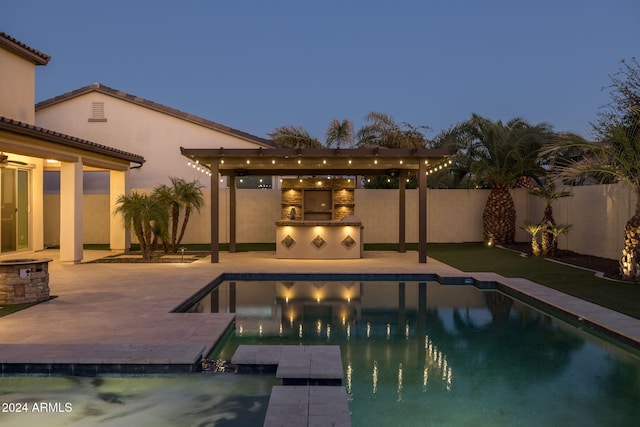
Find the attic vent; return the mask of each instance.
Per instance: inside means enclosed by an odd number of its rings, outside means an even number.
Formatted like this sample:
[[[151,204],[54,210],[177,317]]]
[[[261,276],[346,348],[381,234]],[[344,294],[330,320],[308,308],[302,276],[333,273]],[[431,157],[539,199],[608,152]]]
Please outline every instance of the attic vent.
[[[91,113],[91,117],[87,120],[90,122],[106,122],[107,120],[104,115],[104,102],[92,102]]]

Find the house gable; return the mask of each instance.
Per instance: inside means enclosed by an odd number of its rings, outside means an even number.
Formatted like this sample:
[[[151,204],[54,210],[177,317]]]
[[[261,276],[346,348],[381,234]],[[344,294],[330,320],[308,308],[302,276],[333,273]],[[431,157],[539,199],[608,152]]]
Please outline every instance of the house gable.
[[[167,183],[170,175],[190,180],[199,179],[206,185],[209,180],[202,173],[186,166],[186,162],[180,158],[179,147],[185,145],[205,147],[246,148],[273,148],[273,142],[174,109],[97,84],[85,87],[38,104],[36,110],[36,120],[38,125],[56,130],[123,150],[139,153],[146,159],[144,168],[133,170],[130,177],[132,188],[152,188],[162,183]]]

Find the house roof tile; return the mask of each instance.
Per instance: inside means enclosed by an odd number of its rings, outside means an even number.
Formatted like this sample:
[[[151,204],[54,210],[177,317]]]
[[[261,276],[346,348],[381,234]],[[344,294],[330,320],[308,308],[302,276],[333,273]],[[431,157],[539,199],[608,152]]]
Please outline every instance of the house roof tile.
[[[32,62],[36,65],[46,65],[52,57],[23,43],[3,32],[0,32],[0,45],[18,55]]]

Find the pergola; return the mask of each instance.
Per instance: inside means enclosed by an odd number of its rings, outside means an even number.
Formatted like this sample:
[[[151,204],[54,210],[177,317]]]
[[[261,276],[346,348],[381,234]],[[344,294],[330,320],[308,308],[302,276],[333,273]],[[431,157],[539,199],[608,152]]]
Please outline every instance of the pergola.
[[[229,250],[234,253],[236,244],[236,198],[235,177],[256,175],[265,176],[393,176],[399,178],[399,211],[398,248],[400,252],[406,252],[406,239],[405,235],[406,211],[405,202],[406,178],[409,173],[417,173],[418,179],[419,200],[418,225],[419,263],[427,263],[427,174],[444,164],[454,152],[444,149],[390,149],[379,147],[374,148],[336,149],[323,148],[315,149],[289,149],[283,148],[265,149],[181,148],[181,154],[200,167],[208,169],[211,173],[211,263],[219,263],[219,188],[218,175],[231,177],[229,187],[230,191],[229,204]]]

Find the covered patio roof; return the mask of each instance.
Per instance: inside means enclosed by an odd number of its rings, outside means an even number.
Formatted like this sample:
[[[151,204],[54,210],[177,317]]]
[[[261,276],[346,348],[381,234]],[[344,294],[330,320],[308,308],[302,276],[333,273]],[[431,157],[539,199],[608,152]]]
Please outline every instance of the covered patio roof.
[[[61,161],[77,162],[81,156],[83,164],[92,167],[117,170],[129,170],[131,162],[140,166],[146,161],[142,156],[86,140],[8,118],[0,116],[0,141],[2,145],[2,150],[28,156],[55,159]]]
[[[304,148],[294,149],[287,148],[263,149],[185,148],[181,147],[181,154],[191,162],[211,171],[211,263],[219,262],[219,224],[218,200],[219,194],[218,175],[234,177],[239,176],[264,175],[277,176],[310,176],[325,175],[352,176],[363,175],[367,176],[382,175],[404,177],[411,173],[418,173],[419,204],[418,223],[419,237],[419,263],[426,263],[427,223],[427,174],[447,162],[453,151],[445,149],[389,149],[381,147],[348,149],[334,148],[308,149]],[[399,251],[405,252],[405,179],[399,179]],[[236,197],[235,180],[230,180],[230,251],[235,251]]]

